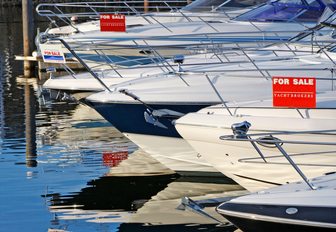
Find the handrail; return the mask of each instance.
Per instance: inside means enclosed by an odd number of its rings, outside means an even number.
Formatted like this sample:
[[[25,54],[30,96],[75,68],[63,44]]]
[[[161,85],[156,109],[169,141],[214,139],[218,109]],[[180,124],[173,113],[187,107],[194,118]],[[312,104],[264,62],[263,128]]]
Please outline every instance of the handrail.
[[[246,141],[251,142],[266,143],[270,144],[272,143],[279,142],[284,144],[288,144],[309,145],[314,145],[321,146],[319,145],[328,146],[336,146],[336,142],[312,142],[293,140],[277,140],[273,137],[274,138],[273,140],[269,139],[259,138],[254,139],[250,137],[254,137],[258,136],[261,137],[270,136],[270,137],[275,135],[279,136],[280,135],[293,135],[291,134],[314,135],[318,134],[320,135],[324,133],[327,135],[331,135],[330,132],[335,132],[335,134],[331,134],[336,137],[336,130],[321,130],[319,131],[305,131],[291,132],[285,131],[287,132],[270,133],[250,134],[246,134],[247,138],[237,138],[233,136],[235,135],[225,135],[218,137],[222,140],[231,141]]]
[[[74,23],[72,19],[75,18],[85,18],[89,20],[98,19],[100,14],[113,14],[136,15],[141,15],[147,12],[144,11],[161,11],[170,11],[173,9],[177,9],[177,7],[173,7],[173,5],[182,5],[182,6],[187,4],[187,0],[170,0],[158,1],[160,0],[150,1],[158,6],[147,6],[145,10],[145,8],[142,1],[138,0],[131,1],[123,1],[86,2],[60,3],[46,3],[40,4],[36,7],[36,11],[39,16],[45,17],[49,19],[52,24],[59,28],[60,27],[55,21],[55,18],[62,22],[69,26],[73,27],[77,31],[79,31],[77,26]]]
[[[144,10],[143,1],[138,0],[134,1],[102,2],[90,2],[82,3],[84,2],[66,3],[53,3],[55,4],[47,3],[39,4],[36,8],[37,15],[48,18],[52,24],[59,28],[61,27],[56,23],[56,19],[68,26],[73,27],[78,33],[79,29],[72,19],[82,19],[84,18],[88,20],[99,19],[99,14],[114,14],[135,15],[143,18],[148,24],[159,23],[162,27],[164,23],[154,17],[158,17],[162,19],[167,17],[171,17],[171,15],[158,13],[161,12],[170,12],[174,13],[174,18],[178,18],[185,19],[186,22],[197,21],[202,21],[207,24],[207,19],[213,19],[213,15],[220,13],[223,19],[229,19],[238,14],[237,12],[230,12],[230,8],[227,12],[220,11],[216,12],[212,11],[205,14],[193,12],[192,14],[188,15],[180,10],[179,7],[186,5],[190,1],[186,0],[167,0],[161,1],[157,0],[151,1],[151,5],[146,8],[146,13]],[[153,20],[153,22],[149,20]]]
[[[248,130],[251,125],[249,122],[245,121],[245,122],[239,124],[247,125],[248,126],[241,129],[234,127],[235,123],[231,127],[233,131],[233,135],[220,136],[221,140],[229,141],[233,141],[250,142],[254,148],[264,161],[267,164],[266,157],[262,152],[257,145],[258,144],[264,143],[268,144],[272,144],[280,151],[290,164],[300,176],[303,180],[309,187],[312,191],[317,189],[309,180],[302,171],[292,159],[290,156],[282,146],[284,144],[312,145],[325,146],[323,145],[332,146],[336,146],[336,142],[317,142],[303,141],[285,140],[281,140],[275,137],[273,137],[274,133],[269,133],[263,133],[262,137],[255,139],[251,137],[259,135],[255,134],[247,134]],[[335,134],[331,134],[336,137],[336,131],[336,130],[322,130],[318,131],[300,131],[292,133],[293,132],[279,132],[287,135],[290,134],[313,134],[327,132],[328,135],[330,135],[330,132],[334,132]],[[265,134],[266,134],[267,138],[265,140]],[[276,134],[279,135],[279,133]]]
[[[284,68],[275,68],[259,67],[257,62],[267,61],[262,59],[258,60],[253,60],[247,52],[262,51],[285,52],[289,51],[293,52],[293,50],[289,48],[289,50],[283,49],[274,49],[266,48],[266,50],[253,48],[244,48],[240,46],[232,48],[232,51],[226,47],[226,51],[219,53],[228,61],[224,61],[219,58],[219,62],[212,62],[205,64],[200,63],[186,64],[187,67],[203,66],[206,70],[199,70],[186,69],[181,73],[179,73],[168,63],[164,59],[159,53],[155,52],[155,47],[150,46],[144,39],[145,45],[139,45],[135,42],[136,46],[121,46],[114,48],[110,44],[108,49],[104,47],[100,48],[91,48],[90,50],[94,51],[104,58],[95,68],[106,65],[106,64],[112,68],[111,63],[115,66],[121,66],[130,62],[128,60],[120,55],[121,61],[112,62],[110,58],[106,54],[104,50],[111,51],[126,48],[139,48],[137,49],[145,48],[154,52],[146,56],[131,61],[135,64],[140,64],[147,59],[151,59],[155,66],[153,67],[165,68],[170,74],[187,75],[213,73],[220,73],[224,72],[229,73],[242,72],[242,68],[219,69],[213,68],[209,70],[205,68],[209,65],[222,64],[226,64],[230,65],[235,64],[253,64],[254,67],[244,68],[244,72],[255,71],[260,72],[266,78],[271,78],[271,75],[267,72],[287,70],[292,71],[298,71],[302,70],[309,71],[317,71],[321,70],[330,71],[332,75],[335,71],[335,67],[328,66],[316,68],[302,68],[298,67],[282,69]],[[245,61],[242,59],[230,61],[225,54],[229,55],[231,52],[239,53],[242,58],[246,57]],[[293,56],[282,56],[276,55],[275,58],[267,58],[275,61],[293,59]],[[73,50],[80,51],[85,51],[93,44],[88,44],[88,47],[77,44],[77,46],[72,48]],[[327,80],[336,81],[333,76],[330,78],[318,78],[318,80]],[[305,51],[296,51],[297,53],[308,54],[311,52]],[[334,63],[331,57],[327,56],[330,61]],[[327,54],[324,50],[323,54]],[[81,58],[86,59],[82,55]],[[266,76],[263,72],[267,73]],[[94,44],[95,47],[98,44]],[[214,53],[217,57],[219,56]]]
[[[83,66],[101,85],[108,91],[111,92],[111,91],[107,85],[100,79],[96,73],[92,71],[82,59],[77,55],[75,51],[71,49],[71,48],[63,39],[59,39],[59,40],[71,53]]]
[[[41,16],[46,16],[69,17],[73,16],[86,17],[99,16],[100,13],[108,13],[131,14],[139,14],[145,12],[136,9],[144,9],[143,1],[137,0],[127,1],[90,2],[82,2],[60,3],[45,3],[39,4],[36,8],[36,12]],[[168,10],[175,9],[170,5],[179,5],[177,4],[186,5],[188,0],[165,0],[161,1],[155,0],[150,2],[152,6],[148,6],[149,10],[153,9],[157,12],[157,9],[162,10]],[[85,9],[88,11],[80,12],[68,12],[72,8],[78,10]],[[56,12],[51,9],[57,9]],[[136,12],[133,11],[136,10]]]

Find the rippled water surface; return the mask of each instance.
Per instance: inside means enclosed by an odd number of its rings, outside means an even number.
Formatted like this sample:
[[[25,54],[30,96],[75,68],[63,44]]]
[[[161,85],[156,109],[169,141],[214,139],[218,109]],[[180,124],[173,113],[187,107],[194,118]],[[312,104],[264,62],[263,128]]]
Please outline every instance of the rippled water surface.
[[[14,55],[22,53],[21,22],[12,15],[21,15],[19,10],[2,10],[0,24],[0,154],[0,231],[122,231],[214,231],[221,230],[213,222],[205,220],[201,225],[194,222],[202,222],[202,217],[189,212],[176,212],[178,200],[187,193],[197,197],[199,193],[215,194],[225,191],[233,191],[241,189],[230,182],[215,183],[199,180],[181,178],[173,173],[165,171],[160,175],[147,176],[124,173],[122,168],[116,167],[116,163],[108,157],[111,153],[118,152],[139,158],[133,165],[141,169],[147,158],[140,154],[136,146],[94,112],[85,106],[74,103],[64,103],[51,101],[47,95],[42,95],[38,79],[33,78],[27,79],[20,77],[23,71],[21,62],[14,60]]]

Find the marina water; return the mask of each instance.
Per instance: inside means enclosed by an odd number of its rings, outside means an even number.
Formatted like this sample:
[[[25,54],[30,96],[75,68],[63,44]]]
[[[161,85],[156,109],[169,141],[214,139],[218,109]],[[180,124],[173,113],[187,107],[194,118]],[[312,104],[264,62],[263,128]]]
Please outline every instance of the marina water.
[[[209,184],[206,180],[182,178],[164,168],[154,175],[130,175],[119,170],[115,163],[111,164],[106,157],[110,153],[122,149],[128,153],[130,158],[139,154],[141,162],[146,162],[135,146],[111,125],[87,107],[71,102],[55,102],[42,90],[38,78],[20,78],[23,72],[22,63],[14,60],[14,56],[22,53],[22,26],[20,18],[12,17],[21,15],[20,9],[2,9],[0,16],[0,162],[0,231],[142,231],[159,231],[172,230],[176,231],[221,230],[215,223],[207,220],[203,223],[197,224],[190,222],[201,222],[200,216],[190,212],[180,212],[184,215],[180,217],[176,211],[178,199],[189,192],[196,195],[206,189],[203,194],[214,194],[242,189],[228,180],[221,180],[217,183],[212,179]],[[165,225],[144,224],[144,219],[140,216],[134,220],[137,210],[142,208],[151,198],[160,201],[166,200],[163,192],[168,186],[172,189],[168,193],[173,192],[176,200],[170,202],[168,207],[155,208],[145,213],[147,222],[153,221],[159,223],[161,219],[150,219],[154,215],[172,219]],[[183,217],[188,218],[186,223],[179,221]],[[43,22],[38,25],[44,27]],[[227,230],[232,231],[234,227]]]

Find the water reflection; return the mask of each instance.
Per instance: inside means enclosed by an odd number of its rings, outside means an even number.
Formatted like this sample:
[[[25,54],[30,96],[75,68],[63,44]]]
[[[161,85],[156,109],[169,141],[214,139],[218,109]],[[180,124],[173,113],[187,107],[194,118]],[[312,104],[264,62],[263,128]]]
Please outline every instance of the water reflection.
[[[5,116],[4,107],[4,93],[3,88],[0,88],[0,145],[1,147],[4,136],[5,130],[4,120]],[[3,77],[4,75],[4,61],[5,63],[3,56],[0,56],[0,77]],[[3,78],[0,78],[0,86],[3,86]]]
[[[88,182],[86,187],[77,192],[69,194],[60,194],[58,193],[41,196],[48,199],[50,211],[54,213],[53,224],[52,229],[70,230],[87,223],[110,226],[117,226],[112,230],[119,231],[197,231],[201,230],[214,231],[232,231],[236,229],[231,226],[223,227],[218,227],[218,223],[210,219],[192,212],[176,210],[182,197],[187,196],[191,197],[196,200],[212,199],[225,196],[237,196],[245,193],[245,190],[238,186],[229,179],[223,178],[206,178],[202,177],[194,178],[181,177],[173,173],[142,151],[136,151],[128,160],[122,161],[118,167],[112,168],[102,177]],[[207,213],[221,221],[225,222],[220,215],[215,212],[214,205],[208,205],[205,209]]]
[[[245,193],[241,188],[227,179],[218,180],[203,178],[194,179],[179,177],[171,175],[137,176],[106,176],[89,182],[88,187],[84,188],[79,192],[71,195],[55,195],[49,196],[51,205],[50,209],[54,214],[54,225],[53,229],[71,230],[75,224],[86,222],[101,224],[119,224],[117,231],[198,231],[202,230],[211,231],[233,231],[236,229],[232,226],[222,226],[210,219],[189,211],[181,211],[176,209],[179,204],[181,198],[187,195],[197,200],[227,196],[236,196]],[[225,223],[224,219],[216,213],[214,207],[205,207],[205,211],[217,219]]]
[[[31,87],[27,81],[26,82],[24,87],[25,119],[25,126],[26,148],[26,163],[27,167],[35,167],[37,166],[37,162],[36,160],[37,156],[36,145],[36,127],[35,114],[36,102],[34,93],[31,89]]]
[[[170,175],[150,176],[116,176],[112,177],[104,176],[98,179],[92,180],[87,183],[88,186],[80,190],[80,192],[66,195],[54,194],[51,195],[49,201],[52,209],[61,208],[61,209],[72,208],[87,210],[114,210],[133,211],[140,207],[154,195],[165,188],[167,184],[173,181],[178,177],[174,174],[168,174]]]

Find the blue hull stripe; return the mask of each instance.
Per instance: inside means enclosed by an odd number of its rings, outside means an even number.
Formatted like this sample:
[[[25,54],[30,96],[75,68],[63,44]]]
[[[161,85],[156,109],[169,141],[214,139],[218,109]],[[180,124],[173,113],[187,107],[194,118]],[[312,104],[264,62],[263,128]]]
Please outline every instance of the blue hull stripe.
[[[158,127],[153,125],[146,122],[144,118],[144,112],[146,111],[146,107],[141,104],[121,104],[107,103],[85,102],[90,106],[96,110],[99,113],[108,121],[121,132],[151,135],[174,137],[180,137],[173,124],[171,119],[165,118],[160,118],[159,121],[165,125],[168,129]],[[191,112],[195,112],[210,105],[202,105],[149,105],[155,109],[168,109],[179,112],[185,114]]]

